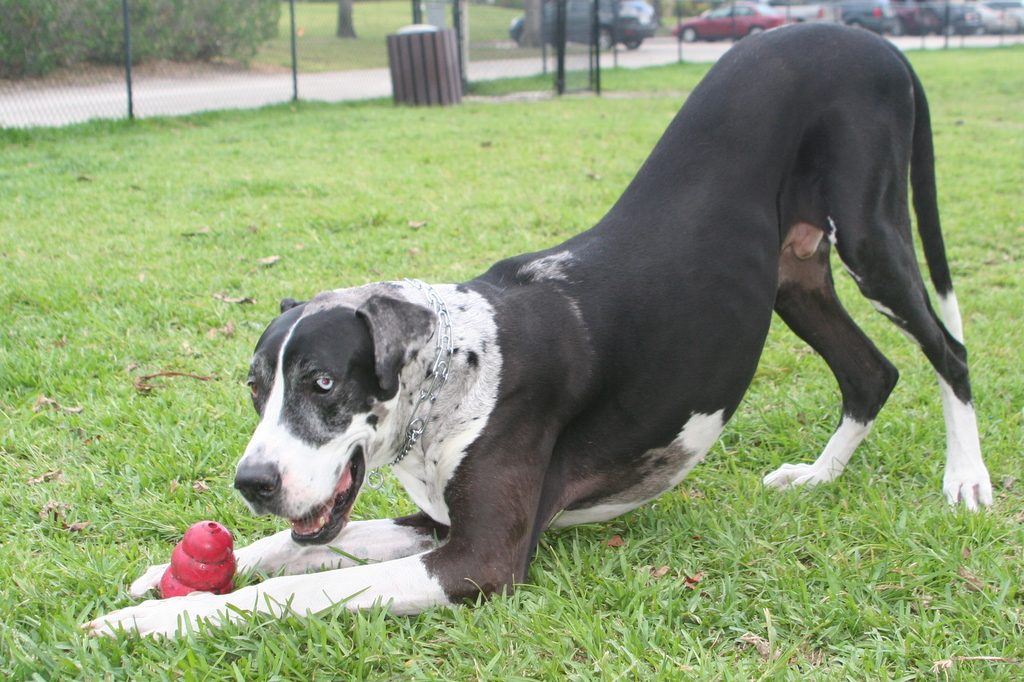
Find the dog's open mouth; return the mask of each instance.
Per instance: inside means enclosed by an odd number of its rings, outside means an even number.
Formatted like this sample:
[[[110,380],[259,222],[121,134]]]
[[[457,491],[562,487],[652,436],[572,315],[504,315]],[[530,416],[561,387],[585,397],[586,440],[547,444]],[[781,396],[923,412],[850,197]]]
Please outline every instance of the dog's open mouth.
[[[339,479],[330,498],[323,504],[301,518],[291,520],[292,538],[297,544],[322,544],[333,540],[347,523],[351,509],[363,480],[364,466],[364,455],[362,446],[357,446]]]

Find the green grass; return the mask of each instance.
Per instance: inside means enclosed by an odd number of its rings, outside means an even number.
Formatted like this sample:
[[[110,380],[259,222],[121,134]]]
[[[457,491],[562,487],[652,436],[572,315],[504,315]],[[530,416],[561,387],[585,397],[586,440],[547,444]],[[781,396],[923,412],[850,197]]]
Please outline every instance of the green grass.
[[[353,17],[357,39],[340,39],[336,37],[337,3],[296,3],[297,51],[299,67],[302,72],[314,72],[388,67],[386,36],[412,23],[411,4],[405,0],[360,2],[354,4]],[[508,28],[512,19],[522,14],[520,10],[476,4],[469,6],[470,38],[469,55],[473,60],[539,57],[540,50],[515,48],[508,37]],[[254,65],[290,68],[291,58],[289,13],[286,4],[282,6],[278,37],[263,46],[253,60]]]
[[[453,679],[930,679],[934,662],[956,656],[1024,657],[1024,510],[1021,262],[1024,258],[1024,129],[1022,49],[912,54],[932,99],[945,234],[965,321],[984,450],[998,490],[995,508],[979,516],[947,509],[940,492],[944,443],[935,377],[919,353],[840,278],[841,294],[854,316],[902,371],[901,383],[843,477],[830,485],[785,495],[762,489],[760,477],[783,462],[812,460],[838,417],[838,395],[825,365],[776,323],[750,394],[707,460],[674,492],[613,522],[550,533],[543,538],[526,587],[477,609],[435,610],[410,618],[336,610],[303,621],[260,619],[181,642],[87,639],[76,625],[129,602],[124,586],[150,564],[165,561],[184,528],[200,518],[219,518],[245,544],[281,527],[279,520],[251,517],[231,488],[232,469],[255,423],[243,384],[250,351],[283,296],[307,296],[321,289],[405,276],[448,282],[471,277],[502,256],[547,246],[592,224],[620,193],[706,66],[684,66],[612,75],[634,98],[570,98],[532,103],[476,103],[445,110],[398,109],[381,103],[281,106],[265,110],[0,133],[0,499],[4,519],[0,573],[0,673],[12,679]],[[410,504],[391,483],[362,495],[353,515],[370,519],[409,511]],[[953,679],[1019,679],[1024,669],[1011,663],[963,661],[946,673]],[[132,388],[136,376],[176,369],[214,378],[212,382],[166,378],[148,395]],[[90,522],[77,533],[38,513],[50,501],[64,503],[63,523]],[[41,394],[82,412],[32,411]],[[739,641],[749,632],[771,643],[767,658]],[[212,296],[253,296],[255,305],[231,305]],[[32,485],[28,480],[58,468],[62,478]],[[272,254],[282,259],[270,268],[255,261]],[[234,335],[208,333],[231,322]],[[965,569],[985,585],[973,590]],[[655,580],[651,567],[671,569]],[[606,546],[616,533],[626,545]]]

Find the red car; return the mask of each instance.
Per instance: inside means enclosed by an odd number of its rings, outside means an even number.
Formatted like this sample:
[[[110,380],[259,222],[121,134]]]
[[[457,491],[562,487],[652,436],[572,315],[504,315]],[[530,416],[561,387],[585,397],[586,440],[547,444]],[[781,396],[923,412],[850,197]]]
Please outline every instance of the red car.
[[[784,15],[768,5],[751,2],[738,2],[707,11],[697,17],[681,21],[673,30],[673,34],[685,42],[700,40],[735,39],[754,34],[785,24],[786,20]]]

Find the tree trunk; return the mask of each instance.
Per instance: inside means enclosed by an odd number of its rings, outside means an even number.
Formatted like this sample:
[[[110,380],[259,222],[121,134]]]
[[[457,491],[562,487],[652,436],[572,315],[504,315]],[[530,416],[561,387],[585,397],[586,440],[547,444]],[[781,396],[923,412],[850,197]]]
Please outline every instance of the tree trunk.
[[[663,14],[662,0],[648,0],[652,6],[654,10],[654,21],[657,26],[662,26]]]
[[[542,0],[525,0],[524,7],[525,13],[523,31],[520,41],[521,46],[540,46],[542,41],[542,27],[543,15],[542,10],[543,4]]]
[[[338,16],[336,36],[340,38],[357,38],[353,20],[353,0],[338,0]]]

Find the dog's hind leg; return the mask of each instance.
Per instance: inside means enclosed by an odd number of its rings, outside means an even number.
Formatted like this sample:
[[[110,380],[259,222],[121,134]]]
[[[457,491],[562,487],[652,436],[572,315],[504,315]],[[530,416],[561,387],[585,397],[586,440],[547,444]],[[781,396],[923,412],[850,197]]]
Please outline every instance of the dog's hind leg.
[[[779,287],[775,307],[776,311],[792,330],[822,356],[834,374],[842,393],[842,417],[839,425],[821,454],[812,464],[785,464],[764,478],[765,485],[777,488],[814,484],[833,480],[842,472],[856,448],[868,433],[875,418],[897,381],[898,373],[848,315],[836,296],[829,261],[829,243],[821,238],[823,232],[806,223],[799,223],[792,228],[784,244],[779,263]]]
[[[914,188],[914,204],[926,259],[947,320],[944,325],[932,308],[914,250],[908,205],[907,169],[911,150],[896,144],[882,146],[867,139],[852,139],[835,152],[835,163],[826,188],[831,234],[838,254],[863,293],[879,311],[906,333],[921,349],[938,375],[946,430],[947,452],[943,489],[950,504],[961,502],[970,510],[992,503],[992,491],[988,471],[983,461],[968,372],[967,353],[961,340],[963,331],[953,291],[938,221],[929,134],[922,98],[918,106],[919,121],[915,122],[912,177]],[[904,137],[892,121],[874,112],[860,112],[858,131],[890,130],[882,139],[898,140]],[[860,182],[850,183],[849,178],[860,178]]]
[[[938,375],[946,430],[947,452],[943,489],[950,504],[962,502],[970,511],[992,503],[992,491],[988,472],[981,455],[979,434],[969,379],[966,347],[953,335],[963,333],[958,324],[959,312],[944,311],[951,319],[950,328],[940,321],[931,305],[912,249],[908,224],[901,226],[900,232],[874,229],[866,236],[859,230],[845,231],[839,222],[837,238],[837,250],[856,280],[861,291],[883,315],[895,324],[920,347]],[[951,287],[941,299],[947,309],[955,303]]]

